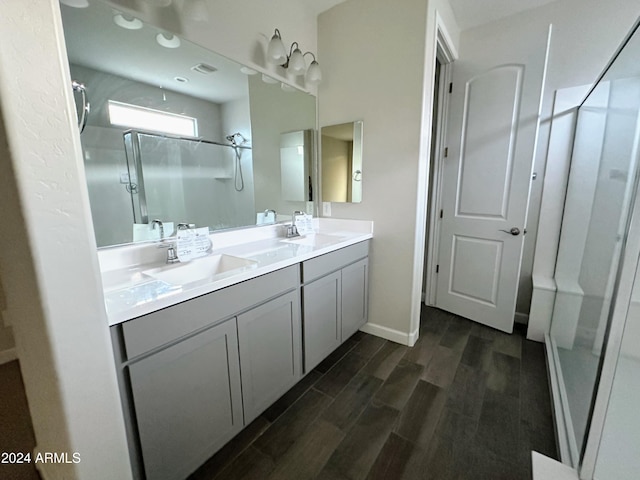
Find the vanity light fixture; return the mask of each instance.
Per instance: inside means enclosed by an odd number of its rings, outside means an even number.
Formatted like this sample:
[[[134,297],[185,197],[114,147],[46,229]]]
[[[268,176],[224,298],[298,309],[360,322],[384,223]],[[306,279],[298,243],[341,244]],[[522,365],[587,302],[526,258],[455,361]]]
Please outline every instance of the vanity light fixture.
[[[267,50],[267,61],[272,64],[281,66],[289,71],[296,76],[302,75],[306,73],[305,79],[307,83],[314,84],[319,84],[322,78],[320,68],[314,54],[308,51],[303,54],[299,46],[298,42],[293,42],[290,47],[288,55],[282,41],[281,34],[276,27],[274,34],[269,42]],[[310,55],[314,58],[307,69],[305,55]]]
[[[115,24],[122,28],[130,30],[137,30],[143,28],[143,24],[142,21],[132,16],[120,13],[114,15],[113,20]]]
[[[89,4],[88,0],[60,0],[60,4],[61,3],[67,6],[75,8],[85,8],[89,6]]]
[[[178,48],[181,44],[180,40],[176,35],[164,33],[160,33],[156,35],[156,40],[158,44],[166,48],[173,49]]]

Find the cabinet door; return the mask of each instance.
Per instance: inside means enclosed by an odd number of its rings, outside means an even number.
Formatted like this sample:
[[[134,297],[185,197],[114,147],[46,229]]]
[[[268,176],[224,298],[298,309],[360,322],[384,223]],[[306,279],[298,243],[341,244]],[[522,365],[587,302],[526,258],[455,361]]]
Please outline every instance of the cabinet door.
[[[314,281],[303,287],[303,299],[304,321],[303,329],[304,345],[305,373],[311,370],[341,343],[341,328],[340,324],[341,308],[341,272],[339,271]]]
[[[249,423],[283,394],[301,378],[301,343],[299,290],[290,293],[277,298],[238,316],[238,331],[245,423]]]
[[[150,480],[166,479],[182,480],[200,465],[243,427],[237,336],[234,318],[134,363],[129,367],[133,399],[146,477]]]
[[[353,334],[363,325],[367,322],[368,308],[368,259],[367,258],[346,267],[342,271],[342,341],[344,341]]]

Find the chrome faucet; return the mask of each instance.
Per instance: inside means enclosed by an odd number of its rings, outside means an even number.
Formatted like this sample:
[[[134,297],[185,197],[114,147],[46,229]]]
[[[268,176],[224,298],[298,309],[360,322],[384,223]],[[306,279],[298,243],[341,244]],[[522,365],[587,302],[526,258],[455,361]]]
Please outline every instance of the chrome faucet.
[[[296,237],[300,236],[300,235],[295,224],[295,217],[300,214],[304,216],[305,212],[299,211],[297,210],[293,212],[291,219],[291,225],[287,226],[286,233],[286,237],[289,238]]]
[[[266,209],[264,212],[265,221],[268,218],[269,214],[269,213],[273,213],[274,221],[275,224],[277,219],[277,214],[275,210],[271,209]]]
[[[175,244],[170,244],[167,249],[167,254],[166,263],[169,264],[179,262],[179,258],[178,258],[176,249]]]
[[[157,224],[159,227],[160,239],[158,240],[162,241],[164,238],[164,227],[162,221],[159,220],[159,219],[155,219],[151,222],[152,230],[155,230]]]
[[[155,230],[157,225],[159,229],[160,237],[158,245],[158,248],[167,248],[167,255],[166,262],[167,264],[179,262],[176,249],[175,243],[164,243],[164,226],[162,222],[158,219],[154,219],[151,223],[153,231]]]

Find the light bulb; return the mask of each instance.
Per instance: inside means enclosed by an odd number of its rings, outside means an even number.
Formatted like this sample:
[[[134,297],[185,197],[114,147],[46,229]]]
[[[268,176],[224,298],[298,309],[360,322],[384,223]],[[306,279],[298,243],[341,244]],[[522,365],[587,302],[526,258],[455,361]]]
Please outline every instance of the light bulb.
[[[304,75],[306,68],[306,64],[302,53],[300,49],[296,48],[291,55],[289,59],[288,69],[295,75]]]
[[[277,65],[281,65],[285,63],[287,59],[286,51],[283,43],[280,36],[279,31],[276,30],[270,41],[268,45],[267,54],[267,62]]]
[[[322,74],[318,62],[314,60],[310,65],[307,71],[306,76],[306,81],[310,84],[315,85],[319,84],[322,80]]]

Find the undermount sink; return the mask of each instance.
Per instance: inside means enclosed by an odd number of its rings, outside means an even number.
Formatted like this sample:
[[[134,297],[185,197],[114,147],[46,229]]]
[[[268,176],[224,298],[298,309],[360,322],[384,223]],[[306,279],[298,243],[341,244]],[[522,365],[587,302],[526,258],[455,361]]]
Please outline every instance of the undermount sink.
[[[317,233],[301,237],[294,238],[282,240],[282,242],[300,245],[303,245],[316,247],[320,247],[332,245],[343,241],[345,237],[334,235]]]
[[[226,275],[240,271],[255,268],[257,264],[255,261],[224,254],[212,255],[181,264],[168,265],[143,271],[143,274],[164,282],[175,285],[181,285],[213,278],[224,274]]]

